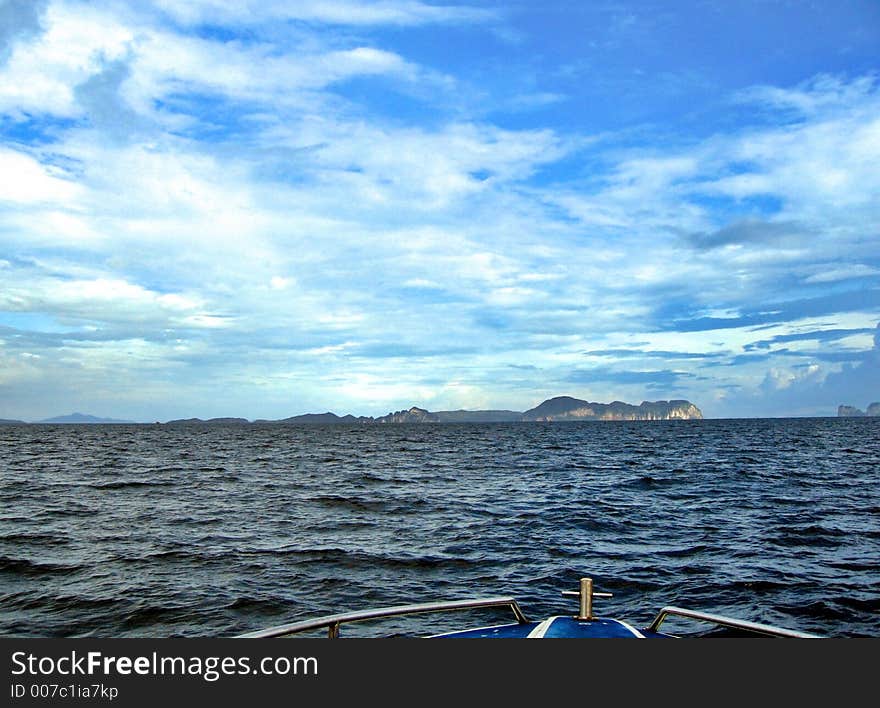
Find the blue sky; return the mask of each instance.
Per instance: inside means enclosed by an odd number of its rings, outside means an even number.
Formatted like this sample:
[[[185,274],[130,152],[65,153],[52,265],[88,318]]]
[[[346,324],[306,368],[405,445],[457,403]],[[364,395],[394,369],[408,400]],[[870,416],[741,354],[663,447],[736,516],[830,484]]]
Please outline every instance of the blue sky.
[[[875,2],[488,2],[213,0],[0,0],[0,417],[32,420],[72,411],[145,421],[194,416],[273,418],[323,410],[376,416],[405,407],[527,409],[556,394],[598,401],[688,398],[711,417],[833,415],[841,402],[864,408],[880,396],[880,6]]]

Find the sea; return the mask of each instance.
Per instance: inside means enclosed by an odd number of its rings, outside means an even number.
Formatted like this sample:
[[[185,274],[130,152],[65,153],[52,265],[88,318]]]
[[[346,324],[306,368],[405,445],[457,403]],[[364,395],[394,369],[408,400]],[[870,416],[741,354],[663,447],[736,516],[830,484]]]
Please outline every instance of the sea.
[[[576,612],[576,600],[560,595],[586,576],[613,598],[596,600],[596,612],[646,627],[662,606],[671,604],[832,637],[880,637],[880,418],[796,418],[614,422],[315,426],[251,425],[36,425],[0,427],[0,637],[224,637],[332,613],[401,604],[506,595],[514,596],[530,619]],[[345,626],[342,635],[421,634],[495,621],[445,616],[402,619],[392,627]]]

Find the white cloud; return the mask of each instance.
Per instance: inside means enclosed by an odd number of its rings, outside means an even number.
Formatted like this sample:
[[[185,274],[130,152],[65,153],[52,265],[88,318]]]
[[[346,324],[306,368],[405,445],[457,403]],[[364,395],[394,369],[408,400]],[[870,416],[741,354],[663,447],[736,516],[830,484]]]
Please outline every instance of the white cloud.
[[[880,117],[867,121],[856,111],[853,115],[837,116],[797,126],[745,136],[729,157],[755,165],[753,172],[721,179],[708,187],[714,191],[740,199],[763,195],[775,195],[783,200],[785,212],[818,219],[829,209],[841,214],[844,210],[875,203],[875,197],[880,191],[880,179],[874,166],[880,158]],[[880,109],[880,101],[874,99],[873,103]]]
[[[801,384],[807,382],[815,382],[821,380],[823,371],[818,364],[809,364],[805,368],[795,371],[776,368],[771,368],[767,373],[760,387],[765,391],[770,392],[774,392],[789,388],[794,385]]]
[[[289,277],[273,276],[270,280],[270,288],[274,290],[286,290],[295,284],[295,279]]]
[[[880,276],[880,269],[856,263],[843,268],[838,268],[832,267],[827,270],[822,270],[811,275],[805,278],[805,282],[810,283],[828,283],[857,278]]]
[[[536,93],[526,93],[515,96],[506,103],[509,109],[515,111],[529,111],[543,108],[566,101],[568,97],[563,94],[548,92],[540,92]]]
[[[18,116],[24,113],[47,113],[59,116],[75,116],[81,113],[74,96],[74,87],[98,72],[104,63],[121,59],[127,55],[135,36],[131,30],[114,18],[87,4],[77,3],[53,2],[49,6],[43,19],[45,32],[15,45],[7,62],[0,66],[0,111]]]
[[[763,89],[750,92],[749,98],[772,108],[793,104],[800,106],[800,118],[782,127],[745,128],[731,135],[719,135],[687,148],[655,149],[656,156],[623,158],[598,184],[576,193],[565,190],[550,198],[588,225],[609,229],[670,228],[698,231],[710,228],[710,212],[700,205],[700,196],[724,196],[740,202],[753,198],[771,197],[779,200],[783,208],[775,219],[809,221],[826,226],[830,221],[863,224],[866,216],[877,215],[880,191],[880,174],[874,167],[880,160],[880,91],[874,78],[867,77],[848,82],[826,78],[795,90]]]
[[[404,287],[415,288],[436,289],[440,289],[443,287],[439,282],[423,278],[411,278],[403,283]]]
[[[0,295],[0,305],[3,309],[20,312],[49,312],[69,323],[81,326],[86,323],[125,324],[148,322],[165,326],[217,326],[223,322],[202,311],[206,305],[200,297],[191,294],[158,292],[120,278],[102,277],[87,279],[53,278],[45,277],[18,277],[7,283]]]
[[[270,44],[245,45],[235,42],[224,42],[184,36],[162,31],[153,31],[143,37],[133,49],[131,86],[132,102],[147,111],[149,102],[177,93],[188,91],[215,93],[234,100],[271,102],[279,106],[296,103],[302,99],[301,92],[312,91],[355,76],[392,75],[409,81],[418,75],[418,69],[392,52],[364,46],[344,50],[326,51],[317,50],[279,54],[278,48]]]
[[[306,131],[272,131],[266,137],[294,147],[319,145],[314,154],[317,165],[326,170],[327,181],[320,184],[321,189],[338,184],[345,185],[367,202],[397,208],[404,204],[410,209],[447,207],[460,198],[492,190],[496,184],[525,179],[542,165],[553,162],[569,149],[552,131],[506,131],[490,126],[465,123],[453,123],[436,132],[413,129],[379,128],[374,125],[344,122],[338,124],[326,123],[305,125]]]
[[[848,80],[842,77],[828,74],[820,74],[794,88],[786,88],[775,86],[757,86],[741,91],[736,100],[747,104],[751,103],[778,110],[791,110],[800,115],[809,117],[844,111],[863,103],[867,99],[872,99],[877,87],[877,80],[875,76],[867,75]]]
[[[67,177],[62,170],[43,164],[32,156],[18,151],[0,147],[0,203],[9,202],[28,205],[33,204],[69,204],[77,200],[82,194],[81,186]]]
[[[642,156],[624,156],[604,178],[598,188],[588,185],[576,191],[564,188],[557,193],[547,191],[547,198],[551,203],[558,204],[587,226],[619,232],[626,231],[659,236],[658,231],[667,231],[671,228],[696,231],[705,228],[708,223],[706,212],[686,198],[694,181],[699,179],[705,170],[703,148],[698,148],[690,154]]]
[[[428,406],[437,394],[435,387],[419,385],[417,377],[409,377],[403,372],[389,369],[384,375],[368,373],[355,373],[343,376],[343,380],[331,388],[332,395],[360,410],[366,406],[377,412],[388,406],[393,406],[396,402],[404,400],[417,400]]]
[[[400,25],[407,26],[433,23],[466,22],[481,22],[496,16],[494,11],[464,6],[427,4],[413,0],[380,0],[365,2],[354,0],[232,0],[157,0],[156,5],[180,22],[191,24],[255,24],[280,21],[298,21],[344,25]]]
[[[112,12],[112,5],[55,1],[49,8],[44,19],[46,32],[15,45],[7,63],[0,67],[0,111],[20,118],[29,113],[69,117],[83,116],[87,107],[76,97],[78,88],[116,62],[123,62],[127,72],[118,88],[119,97],[129,109],[161,123],[179,124],[181,118],[155,104],[190,91],[220,95],[231,100],[270,102],[278,107],[316,100],[310,92],[356,76],[393,76],[404,81],[430,81],[435,80],[393,52],[364,45],[341,49],[305,41],[293,51],[270,42],[243,43],[188,36],[151,24],[131,24],[142,18],[128,16],[124,11]]]

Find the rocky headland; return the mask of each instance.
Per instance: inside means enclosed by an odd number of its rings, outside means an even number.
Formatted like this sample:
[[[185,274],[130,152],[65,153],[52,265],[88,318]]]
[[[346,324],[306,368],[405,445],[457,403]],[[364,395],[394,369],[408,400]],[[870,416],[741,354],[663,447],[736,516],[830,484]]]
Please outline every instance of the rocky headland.
[[[880,402],[872,402],[864,412],[860,409],[849,405],[840,405],[838,408],[838,417],[876,417],[880,416]]]

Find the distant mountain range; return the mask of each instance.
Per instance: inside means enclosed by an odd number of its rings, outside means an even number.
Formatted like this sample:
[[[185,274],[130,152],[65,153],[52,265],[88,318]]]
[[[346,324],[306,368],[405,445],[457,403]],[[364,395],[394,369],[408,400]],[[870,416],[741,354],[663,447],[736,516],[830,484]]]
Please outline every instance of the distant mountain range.
[[[644,401],[638,405],[615,401],[609,404],[590,402],[566,396],[548,399],[536,407],[524,412],[505,410],[461,410],[432,412],[415,406],[408,409],[389,413],[380,417],[344,415],[339,416],[331,412],[305,414],[277,420],[256,420],[252,422],[245,418],[227,417],[206,419],[194,418],[169,420],[161,425],[238,425],[261,424],[286,425],[336,425],[414,423],[475,423],[498,422],[555,422],[593,420],[646,420],[703,419],[699,408],[687,400]],[[36,421],[37,424],[132,424],[133,421],[104,418],[78,413]],[[0,419],[0,425],[24,425],[25,421]],[[871,411],[874,406],[880,409],[880,404],[872,404]]]
[[[866,411],[863,411],[855,407],[847,405],[840,405],[838,408],[838,417],[876,417],[880,416],[880,402],[874,402],[869,405]]]
[[[133,421],[108,418],[103,418],[80,413],[74,413],[67,415],[59,416],[38,421],[37,422],[43,424],[131,424]]]

